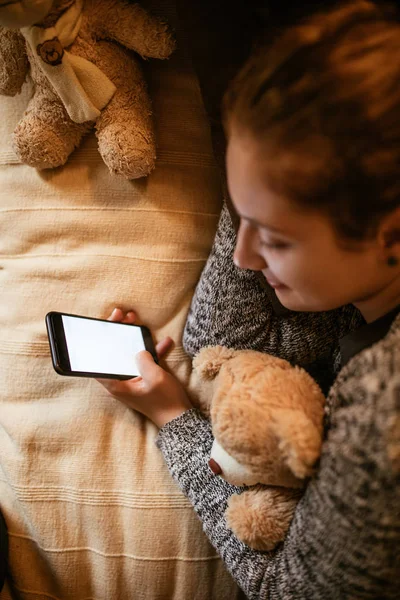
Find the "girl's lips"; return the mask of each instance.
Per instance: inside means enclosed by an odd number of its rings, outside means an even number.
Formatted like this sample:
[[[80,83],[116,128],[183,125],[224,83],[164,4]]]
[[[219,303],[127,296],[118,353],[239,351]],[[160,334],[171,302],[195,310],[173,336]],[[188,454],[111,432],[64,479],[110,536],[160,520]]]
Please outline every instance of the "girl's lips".
[[[272,280],[267,279],[267,281],[272,288],[276,289],[288,287],[283,284],[276,282],[270,281]]]
[[[266,279],[269,285],[274,289],[286,288],[287,286],[276,280],[266,276]]]
[[[277,279],[270,275],[269,269],[266,269],[262,271],[265,278],[269,285],[274,289],[287,288],[287,286],[282,283],[278,280]]]

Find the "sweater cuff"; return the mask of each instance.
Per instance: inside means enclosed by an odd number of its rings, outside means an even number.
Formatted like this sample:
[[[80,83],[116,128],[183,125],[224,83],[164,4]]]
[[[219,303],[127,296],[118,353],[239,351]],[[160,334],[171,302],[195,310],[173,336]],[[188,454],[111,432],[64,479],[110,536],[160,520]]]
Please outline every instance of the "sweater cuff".
[[[167,423],[160,431],[156,439],[156,444],[162,453],[168,469],[174,479],[185,494],[193,498],[194,503],[196,496],[202,497],[205,489],[212,479],[216,479],[208,465],[213,439],[210,421],[197,409],[190,409],[178,417]],[[217,485],[227,484],[221,480]]]
[[[181,447],[187,445],[193,448],[199,441],[203,448],[207,445],[206,453],[211,450],[213,439],[210,422],[199,409],[191,408],[167,423],[160,429],[155,441],[157,446],[165,456],[170,448],[172,449],[177,445]]]

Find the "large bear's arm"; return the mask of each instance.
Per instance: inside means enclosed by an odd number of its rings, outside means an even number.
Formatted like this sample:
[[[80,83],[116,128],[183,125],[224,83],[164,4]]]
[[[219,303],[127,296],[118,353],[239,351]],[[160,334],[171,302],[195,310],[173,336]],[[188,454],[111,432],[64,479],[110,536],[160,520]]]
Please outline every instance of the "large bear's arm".
[[[17,31],[0,27],[0,94],[10,96],[14,96],[19,93],[28,73],[29,64],[26,52],[26,45],[23,36]]]
[[[175,42],[171,32],[167,24],[161,20],[151,15],[138,4],[129,4],[123,0],[114,0],[106,3],[106,14],[102,15],[102,37],[116,41],[130,49],[134,50],[143,57],[165,59],[169,57],[175,48]]]

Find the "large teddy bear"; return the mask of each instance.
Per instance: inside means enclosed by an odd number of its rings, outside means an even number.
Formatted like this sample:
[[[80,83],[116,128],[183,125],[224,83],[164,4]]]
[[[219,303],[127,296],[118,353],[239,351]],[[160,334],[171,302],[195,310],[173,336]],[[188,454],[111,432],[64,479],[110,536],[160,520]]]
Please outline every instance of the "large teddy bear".
[[[51,168],[63,165],[86,133],[95,125],[100,154],[112,173],[120,174],[129,179],[145,176],[155,167],[155,144],[150,101],[138,59],[131,50],[143,57],[164,59],[170,56],[175,44],[167,25],[158,19],[149,15],[142,7],[124,0],[19,0],[0,4],[0,94],[12,96],[19,93],[29,71],[34,85],[34,94],[21,121],[17,125],[13,139],[15,150],[21,161],[39,169]]]
[[[234,494],[229,500],[225,515],[228,525],[240,540],[254,548],[261,550],[271,550],[285,537],[304,486],[305,480],[313,474],[313,468],[320,454],[323,432],[324,397],[318,385],[307,372],[300,368],[291,366],[287,361],[262,353],[250,350],[237,351],[220,346],[203,348],[193,360],[193,369],[189,390],[194,404],[210,417],[214,439],[209,464],[212,471],[234,485],[251,487],[240,494]]]

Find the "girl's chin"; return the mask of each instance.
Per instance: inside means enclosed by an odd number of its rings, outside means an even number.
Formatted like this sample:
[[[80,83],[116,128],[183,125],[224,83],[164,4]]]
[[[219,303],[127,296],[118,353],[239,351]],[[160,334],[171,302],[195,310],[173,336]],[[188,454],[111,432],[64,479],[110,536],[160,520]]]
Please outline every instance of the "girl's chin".
[[[290,310],[302,310],[297,307],[299,303],[295,301],[293,294],[289,288],[285,286],[280,286],[274,289],[276,295],[280,303],[286,308]]]
[[[298,297],[296,295],[290,288],[285,287],[284,289],[276,289],[276,295],[280,303],[286,308],[293,311],[298,312],[319,312],[331,310],[339,307],[336,305],[333,306],[329,303],[324,304],[321,302],[309,302],[305,301]]]
[[[275,289],[276,295],[281,304],[286,308],[290,310],[301,312],[309,312],[313,311],[324,310],[322,309],[316,308],[309,305],[296,296],[296,294],[291,289],[286,286],[282,286]]]

